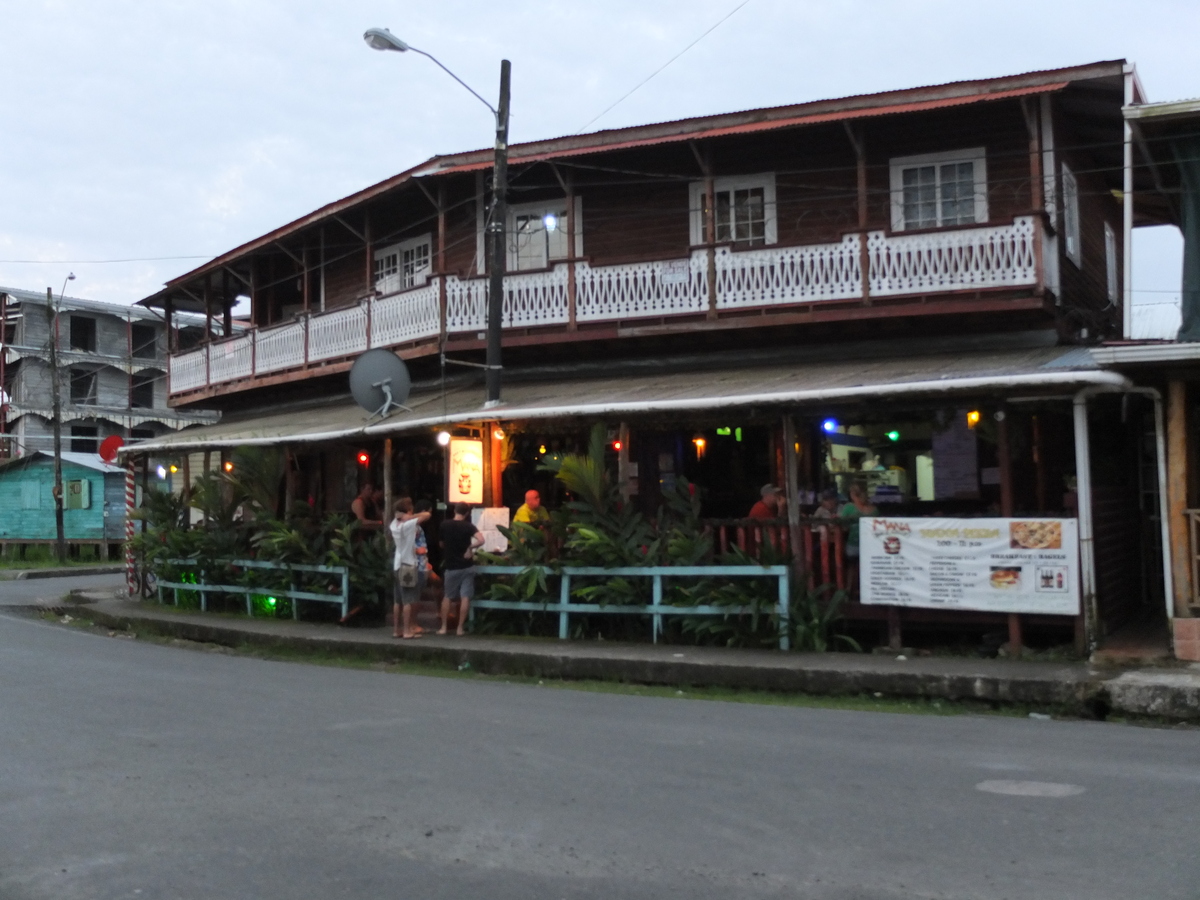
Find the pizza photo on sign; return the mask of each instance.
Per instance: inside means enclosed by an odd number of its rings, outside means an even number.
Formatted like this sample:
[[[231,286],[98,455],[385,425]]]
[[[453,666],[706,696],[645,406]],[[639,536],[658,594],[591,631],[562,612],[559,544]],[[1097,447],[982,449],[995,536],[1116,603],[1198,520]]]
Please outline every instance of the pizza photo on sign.
[[[1058,521],[1038,520],[1040,521],[1014,521],[1009,524],[1010,536],[1010,548],[1015,549],[1037,550],[1056,549],[1062,549],[1062,522]]]
[[[990,584],[994,589],[1005,590],[1020,589],[1022,567],[991,567]]]

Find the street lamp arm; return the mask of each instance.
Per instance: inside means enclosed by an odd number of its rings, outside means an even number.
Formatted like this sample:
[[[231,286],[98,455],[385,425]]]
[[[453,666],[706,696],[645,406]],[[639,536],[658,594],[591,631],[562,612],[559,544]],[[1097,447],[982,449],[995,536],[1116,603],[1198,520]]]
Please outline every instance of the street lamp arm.
[[[482,102],[495,116],[499,115],[496,109],[485,99],[454,73],[432,55],[409,45],[408,49],[426,57],[432,61],[441,68],[474,96]]]

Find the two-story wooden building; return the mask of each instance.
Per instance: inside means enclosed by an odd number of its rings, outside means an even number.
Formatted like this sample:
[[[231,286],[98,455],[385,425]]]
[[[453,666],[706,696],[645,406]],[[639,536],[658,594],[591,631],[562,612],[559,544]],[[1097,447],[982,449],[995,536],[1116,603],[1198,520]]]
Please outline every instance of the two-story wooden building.
[[[157,455],[270,443],[287,449],[292,463],[287,489],[329,508],[345,507],[361,479],[393,481],[397,490],[442,497],[447,462],[436,432],[474,435],[483,441],[487,505],[517,505],[526,486],[539,485],[538,459],[577,445],[591,422],[607,422],[621,449],[613,453],[626,491],[652,511],[662,486],[682,474],[704,487],[707,516],[742,517],[765,481],[786,485],[794,509],[822,489],[864,479],[880,503],[909,515],[1065,515],[1080,519],[1082,615],[1033,617],[1030,625],[1077,630],[1094,644],[1134,612],[1132,603],[1163,589],[1154,520],[1160,496],[1152,403],[1122,392],[1130,381],[1094,362],[1087,347],[1122,334],[1127,258],[1122,226],[1123,103],[1143,100],[1131,65],[1114,62],[734,113],[531,142],[510,147],[503,333],[504,402],[486,409],[478,372],[456,362],[481,362],[485,343],[491,150],[440,156],[289,223],[173,280],[144,304],[229,321],[238,298],[250,298],[252,328],[171,355],[168,387],[173,405],[222,409],[223,422],[145,444]],[[389,347],[408,362],[416,385],[406,411],[372,423],[347,396],[346,374],[359,353]],[[953,620],[951,612],[904,610],[908,624]]]

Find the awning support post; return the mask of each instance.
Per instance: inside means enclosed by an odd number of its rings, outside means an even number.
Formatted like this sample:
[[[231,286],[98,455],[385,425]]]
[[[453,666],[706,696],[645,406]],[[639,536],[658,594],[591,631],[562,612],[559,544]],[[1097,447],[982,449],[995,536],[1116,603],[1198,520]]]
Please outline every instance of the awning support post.
[[[1076,482],[1081,592],[1081,612],[1084,622],[1085,651],[1090,655],[1096,648],[1098,636],[1092,506],[1088,412],[1089,391],[1085,389],[1075,395],[1073,403],[1074,436],[1076,465]]]

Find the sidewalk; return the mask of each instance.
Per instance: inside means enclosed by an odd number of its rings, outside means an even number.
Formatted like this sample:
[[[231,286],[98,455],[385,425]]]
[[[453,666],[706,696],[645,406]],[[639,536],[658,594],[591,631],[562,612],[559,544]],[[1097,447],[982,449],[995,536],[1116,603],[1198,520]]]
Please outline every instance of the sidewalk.
[[[481,637],[425,636],[418,640],[396,641],[387,628],[349,628],[279,619],[255,619],[180,611],[101,592],[80,592],[77,599],[88,604],[89,616],[110,628],[148,631],[188,640],[221,644],[309,650],[452,667],[468,664],[476,673],[558,679],[590,679],[664,685],[712,686],[821,695],[881,694],[888,697],[978,701],[1024,705],[1064,714],[1097,717],[1113,714],[1200,723],[1200,665],[1122,670],[1086,664],[933,657],[908,658],[850,653],[781,653],[777,651]]]

